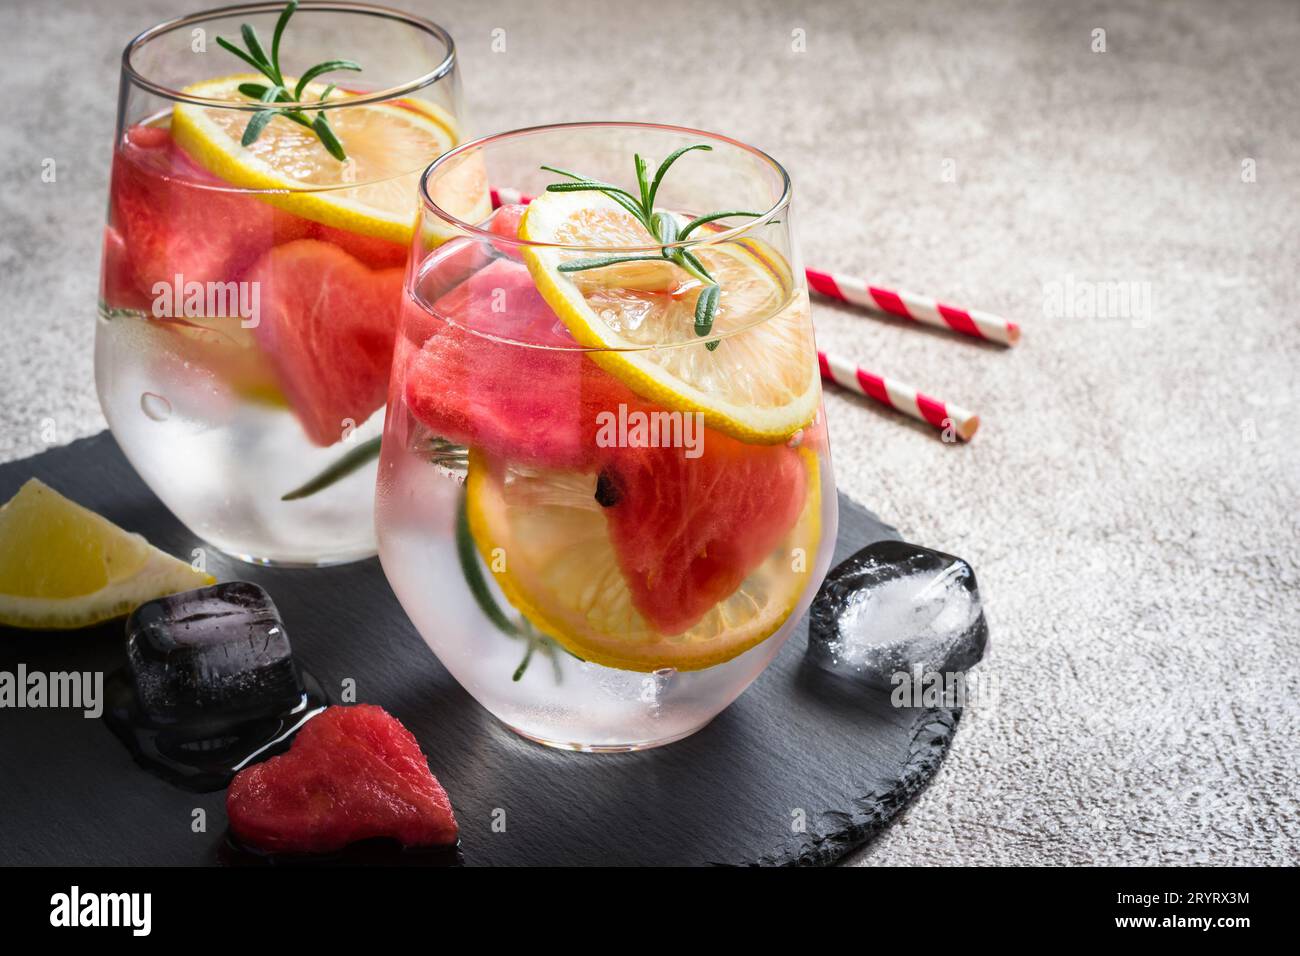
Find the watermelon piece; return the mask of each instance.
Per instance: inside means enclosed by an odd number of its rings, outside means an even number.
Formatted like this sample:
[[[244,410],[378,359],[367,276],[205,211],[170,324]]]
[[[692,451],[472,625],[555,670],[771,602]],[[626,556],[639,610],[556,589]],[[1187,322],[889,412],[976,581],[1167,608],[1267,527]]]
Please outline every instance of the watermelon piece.
[[[254,332],[259,345],[270,358],[283,391],[312,442],[326,447],[341,440],[347,419],[359,426],[384,404],[403,289],[403,268],[372,270],[334,244],[302,238],[269,250],[247,273],[246,280],[260,284],[260,317]]]
[[[399,365],[396,358],[394,368],[405,368],[405,352],[412,348],[418,349],[446,324],[443,318],[433,316],[427,309],[416,304],[416,298],[422,303],[438,299],[445,293],[455,288],[493,259],[482,243],[467,237],[457,237],[441,244],[417,266],[414,283],[418,291],[415,296],[405,294],[402,318],[399,329],[403,359]],[[400,384],[401,375],[393,375],[394,386]]]
[[[394,242],[377,237],[364,235],[319,223],[310,223],[307,237],[333,243],[371,268],[379,269],[405,266],[408,252],[407,244]]]
[[[126,247],[125,256],[134,285],[141,293],[152,297],[156,282],[172,283],[178,273],[184,282],[235,281],[248,266],[275,244],[307,236],[313,224],[248,195],[236,192],[177,147],[166,130],[155,127],[131,126],[114,158],[111,181],[110,218]]]
[[[521,204],[507,204],[498,208],[487,222],[487,229],[495,235],[514,240],[518,240],[519,224],[528,206]],[[500,253],[518,261],[523,261],[518,246],[512,243],[498,242],[493,241],[493,246]]]
[[[144,150],[168,149],[172,143],[170,131],[164,127],[141,125],[136,125],[126,129],[125,138],[128,146]]]
[[[405,369],[405,404],[414,416],[439,436],[515,462],[547,467],[585,470],[593,467],[603,449],[596,447],[597,415],[625,403],[631,408],[645,407],[637,396],[576,349],[574,341],[536,289],[525,266],[508,259],[496,259],[436,301],[430,338],[408,354]],[[521,342],[544,347],[532,348],[510,343]]]
[[[109,309],[132,309],[147,313],[152,307],[152,299],[136,287],[126,245],[120,233],[110,225],[105,227],[101,267],[101,282],[100,295],[103,302]]]
[[[675,636],[694,626],[713,606],[733,593],[751,572],[770,556],[798,520],[806,498],[807,471],[797,450],[784,445],[758,446],[745,444],[710,428],[703,433],[701,457],[688,459],[683,448],[616,448],[601,471],[596,494],[605,511],[610,537],[636,609],[661,633]]]
[[[226,802],[231,831],[245,845],[272,853],[328,853],[364,839],[391,838],[406,848],[453,845],[458,837],[458,828],[448,796],[433,775],[414,735],[378,705],[328,707],[298,731],[288,752],[239,772],[230,785]]]

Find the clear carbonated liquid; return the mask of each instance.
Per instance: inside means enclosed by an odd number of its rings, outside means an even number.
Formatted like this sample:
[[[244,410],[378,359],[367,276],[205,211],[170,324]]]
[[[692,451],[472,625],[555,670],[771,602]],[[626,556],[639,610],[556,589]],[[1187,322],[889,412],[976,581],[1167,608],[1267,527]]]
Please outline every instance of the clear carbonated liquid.
[[[513,679],[528,650],[525,640],[504,635],[483,612],[467,584],[457,549],[456,518],[464,490],[459,476],[414,456],[386,453],[382,460],[375,520],[382,530],[380,556],[387,578],[417,629],[453,676],[484,706],[507,725],[545,743],[582,749],[629,749],[673,741],[700,728],[743,691],[775,655],[812,599],[809,593],[779,631],[759,645],[726,662],[703,670],[642,672],[616,669],[577,659],[551,642],[534,650],[518,681]],[[834,490],[822,483],[822,528],[833,537],[836,519]],[[497,605],[516,621],[521,620],[487,573],[482,571]],[[830,557],[824,547],[819,553],[813,579],[822,579]]]
[[[240,341],[237,321],[203,337],[200,343],[142,312],[100,309],[96,338],[96,380],[101,405],[115,437],[136,470],[160,499],[192,532],[219,549],[243,558],[289,564],[328,564],[365,558],[376,551],[371,501],[376,470],[373,462],[308,498],[285,502],[280,497],[321,473],[357,444],[380,434],[384,415],[382,408],[355,429],[350,438],[326,448],[310,443],[290,408],[272,398],[251,397],[220,373],[225,352],[234,363],[247,362],[248,345]]]

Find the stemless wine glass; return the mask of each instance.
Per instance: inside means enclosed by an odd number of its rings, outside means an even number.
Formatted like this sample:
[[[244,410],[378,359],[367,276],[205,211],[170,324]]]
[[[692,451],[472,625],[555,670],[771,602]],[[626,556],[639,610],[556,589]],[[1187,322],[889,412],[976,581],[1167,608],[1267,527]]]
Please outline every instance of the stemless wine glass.
[[[633,750],[669,743],[697,731],[739,695],[771,661],[810,602],[829,562],[838,517],[807,291],[792,240],[789,179],[780,164],[752,147],[712,133],[659,125],[597,122],[521,130],[468,143],[433,162],[421,182],[422,214],[395,351],[377,486],[376,519],[382,565],[408,616],[444,665],[482,705],[518,734],[552,746],[589,751]],[[503,205],[486,221],[469,221],[447,208],[464,178],[485,174],[501,196],[532,196],[531,205]],[[661,179],[657,164],[676,154]],[[716,311],[697,308],[715,295]]]
[[[197,535],[228,554],[259,563],[319,566],[373,555],[373,473],[406,261],[414,230],[418,176],[431,161],[462,140],[453,43],[442,27],[375,5],[307,2],[235,5],[162,23],[137,36],[124,51],[96,339],[96,382],[103,411],[124,454],[163,503]],[[462,194],[447,201],[471,220],[491,211],[485,182],[462,183]]]

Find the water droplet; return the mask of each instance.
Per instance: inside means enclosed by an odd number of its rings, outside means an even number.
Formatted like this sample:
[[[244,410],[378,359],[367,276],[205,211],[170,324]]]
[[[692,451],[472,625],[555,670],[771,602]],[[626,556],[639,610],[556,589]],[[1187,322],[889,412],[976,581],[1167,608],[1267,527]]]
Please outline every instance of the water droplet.
[[[172,407],[169,401],[163,396],[150,392],[143,392],[140,401],[142,411],[147,417],[155,421],[162,422],[168,420],[172,413]]]

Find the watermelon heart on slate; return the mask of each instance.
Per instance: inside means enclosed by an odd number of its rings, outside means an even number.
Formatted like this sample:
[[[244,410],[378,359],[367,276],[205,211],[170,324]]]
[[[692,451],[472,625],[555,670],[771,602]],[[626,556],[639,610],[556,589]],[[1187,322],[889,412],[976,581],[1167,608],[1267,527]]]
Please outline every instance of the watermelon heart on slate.
[[[233,835],[250,847],[273,853],[329,853],[361,840],[390,837],[406,848],[454,845],[459,832],[447,794],[432,774],[413,734],[384,710],[376,705],[332,706],[308,722],[297,734],[288,752],[239,772],[227,793],[227,811]]]
[[[339,441],[349,420],[357,427],[384,404],[400,307],[404,269],[398,268],[372,270],[342,249],[319,240],[301,239],[276,247],[264,255],[246,276],[260,288],[260,316],[255,332],[258,343],[271,358],[284,392],[312,442],[325,447]]]

